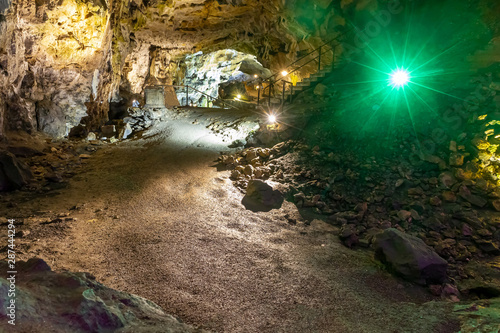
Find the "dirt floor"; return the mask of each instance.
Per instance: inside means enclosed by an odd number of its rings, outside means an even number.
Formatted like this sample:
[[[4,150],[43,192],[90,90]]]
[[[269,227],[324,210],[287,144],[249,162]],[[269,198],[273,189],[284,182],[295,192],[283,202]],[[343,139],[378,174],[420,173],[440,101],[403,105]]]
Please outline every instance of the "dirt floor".
[[[284,215],[299,215],[295,206],[287,201],[281,209],[265,213],[254,213],[245,209],[241,202],[243,195],[231,184],[228,171],[218,171],[215,162],[221,151],[228,151],[227,144],[199,123],[188,117],[166,122],[141,138],[101,148],[88,161],[81,172],[70,181],[69,186],[49,195],[0,209],[0,217],[31,216],[21,228],[32,232],[21,240],[23,253],[17,258],[42,257],[53,269],[90,272],[101,282],[109,287],[139,295],[157,303],[166,311],[195,326],[219,332],[457,332],[457,325],[449,317],[451,305],[434,301],[427,290],[391,277],[373,258],[369,250],[350,250],[341,245],[336,234],[336,228],[318,220],[289,224]],[[36,223],[57,215],[63,216],[62,222],[45,224]]]

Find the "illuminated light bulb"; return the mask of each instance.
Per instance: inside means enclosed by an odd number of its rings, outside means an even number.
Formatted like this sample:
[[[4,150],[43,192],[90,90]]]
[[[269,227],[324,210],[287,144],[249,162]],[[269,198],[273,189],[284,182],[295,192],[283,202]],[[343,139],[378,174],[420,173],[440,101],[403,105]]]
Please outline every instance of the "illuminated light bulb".
[[[255,73],[254,78],[258,78],[258,75],[256,74]]]
[[[275,123],[276,121],[277,120],[275,115],[271,114],[268,116],[268,119],[270,123]]]
[[[261,86],[256,86],[256,89],[259,89],[260,87]]]
[[[410,82],[410,76],[408,71],[403,69],[399,69],[390,74],[390,82],[393,87],[398,88],[402,87],[406,85]]]
[[[236,96],[236,99],[241,99],[242,96],[239,94]]]
[[[281,73],[283,77],[284,76],[288,75],[288,72],[285,70],[284,69]]]

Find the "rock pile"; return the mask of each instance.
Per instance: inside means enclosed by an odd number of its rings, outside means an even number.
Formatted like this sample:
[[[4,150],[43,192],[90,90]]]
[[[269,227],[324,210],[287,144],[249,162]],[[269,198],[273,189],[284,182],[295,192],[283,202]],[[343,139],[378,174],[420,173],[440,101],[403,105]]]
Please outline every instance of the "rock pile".
[[[105,143],[101,141],[84,142],[80,141],[71,141],[51,142],[49,139],[44,148],[36,148],[32,146],[18,146],[20,145],[8,146],[0,149],[0,191],[7,191],[19,189],[24,189],[39,193],[43,193],[48,191],[65,187],[69,178],[73,177],[91,155]]]
[[[468,171],[464,168],[450,166],[441,159],[425,158],[414,165],[403,160],[397,161],[391,158],[374,156],[364,159],[359,155],[348,152],[333,152],[330,148],[311,147],[300,142],[288,141],[270,148],[250,148],[232,156],[221,156],[220,161],[231,170],[231,177],[239,188],[245,189],[251,179],[269,179],[283,183],[288,187],[287,197],[303,210],[307,209],[340,227],[340,237],[347,246],[371,247],[377,235],[390,228],[418,237],[449,263],[448,274],[458,280],[470,277],[462,268],[470,259],[500,254],[500,217],[493,209],[500,197],[500,190],[489,181],[460,176]],[[438,170],[442,161],[446,166],[446,170]]]

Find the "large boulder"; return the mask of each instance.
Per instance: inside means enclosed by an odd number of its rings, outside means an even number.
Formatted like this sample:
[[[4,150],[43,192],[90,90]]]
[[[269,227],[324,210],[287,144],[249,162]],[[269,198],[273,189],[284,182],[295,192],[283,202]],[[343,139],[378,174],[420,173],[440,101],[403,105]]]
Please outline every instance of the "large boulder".
[[[444,282],[447,278],[447,261],[442,258],[430,247],[425,244],[421,239],[405,233],[393,228],[389,228],[376,236],[374,244],[376,254],[376,258],[380,260],[405,279],[421,284],[440,283]]]
[[[248,184],[247,188],[247,192],[242,200],[242,204],[248,209],[255,212],[260,211],[268,212],[273,209],[279,209],[283,203],[284,198],[280,191],[276,190],[273,190],[273,188],[265,182],[260,180],[251,180]]]
[[[16,262],[15,291],[15,297],[9,297],[12,280],[3,275],[0,279],[0,332],[22,332],[27,333],[50,332],[58,333],[67,332],[79,333],[90,332],[132,332],[136,333],[169,332],[202,332],[182,323],[176,318],[166,313],[156,304],[138,296],[111,289],[97,282],[93,276],[88,273],[74,273],[67,271],[55,272],[41,259],[33,258],[25,262]],[[8,271],[8,263],[0,260],[0,269],[4,272]],[[15,304],[10,309],[11,299],[15,299]],[[14,319],[15,327],[7,322]]]
[[[27,184],[32,177],[31,172],[28,167],[21,163],[14,155],[9,152],[4,151],[0,151],[0,191],[7,191],[14,190],[18,189]]]

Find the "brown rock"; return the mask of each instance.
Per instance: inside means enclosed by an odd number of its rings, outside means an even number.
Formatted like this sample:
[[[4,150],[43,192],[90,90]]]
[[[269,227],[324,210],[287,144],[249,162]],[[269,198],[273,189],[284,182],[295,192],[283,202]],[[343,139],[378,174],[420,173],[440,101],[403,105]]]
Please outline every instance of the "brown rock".
[[[465,186],[461,186],[459,191],[459,195],[466,200],[472,204],[476,206],[481,208],[485,206],[488,202],[487,200],[477,195],[472,194],[469,189]]]
[[[419,187],[415,187],[417,188],[412,188],[408,189],[408,195],[423,195],[424,193],[423,189]]]
[[[251,165],[246,165],[244,168],[243,173],[248,176],[252,176],[254,172],[254,167]]]
[[[400,210],[397,214],[400,220],[406,221],[407,220],[412,216],[411,212],[406,210]]]
[[[440,198],[438,196],[434,196],[432,197],[431,197],[429,201],[431,205],[436,206],[441,206],[442,203]]]
[[[256,158],[257,158],[257,154],[255,150],[248,150],[245,157],[246,161],[250,161]]]
[[[448,191],[444,191],[442,194],[443,201],[444,200],[448,202],[456,202],[457,198],[454,192]]]
[[[462,154],[456,153],[451,153],[450,156],[449,160],[449,164],[452,166],[462,166],[464,163],[464,157]]]
[[[500,199],[496,199],[498,200],[492,200],[491,203],[494,209],[500,212]]]
[[[439,179],[442,185],[448,188],[451,188],[457,181],[453,175],[452,176],[451,172],[444,172],[439,175]]]
[[[453,152],[456,152],[457,150],[457,145],[456,141],[450,141],[449,150]]]

